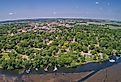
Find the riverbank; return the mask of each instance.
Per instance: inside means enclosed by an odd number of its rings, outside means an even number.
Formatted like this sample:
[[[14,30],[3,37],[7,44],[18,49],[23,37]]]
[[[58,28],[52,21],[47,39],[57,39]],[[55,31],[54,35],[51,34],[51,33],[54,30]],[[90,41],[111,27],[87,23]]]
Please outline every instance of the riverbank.
[[[121,63],[117,63],[119,64],[115,64],[110,67],[108,67],[99,71],[98,71],[91,76],[85,80],[83,81],[79,81],[79,80],[84,78],[93,73],[94,71],[81,72],[77,73],[55,73],[39,74],[28,74],[20,76],[21,77],[15,76],[10,76],[0,75],[0,82],[120,82],[121,80],[121,70],[120,72],[121,67]]]
[[[113,82],[120,81],[121,79],[120,80],[121,74],[120,70],[121,68],[121,58],[120,58],[114,63],[110,63],[112,62],[106,61],[101,63],[97,63],[93,62],[82,65],[75,68],[60,68],[55,72],[46,72],[41,70],[35,71],[36,70],[31,70],[31,71],[28,75],[26,72],[22,74],[13,74],[16,72],[4,71],[0,71],[0,82],[104,82],[102,81],[109,82]]]
[[[113,66],[102,70],[98,72],[91,77],[85,81],[83,82],[121,82],[121,63],[117,64]]]
[[[0,82],[77,82],[79,79],[84,77],[91,73],[92,72],[84,72],[80,73],[56,73],[42,74],[31,74],[33,75],[30,74],[21,76],[20,78],[16,77],[7,77],[3,75],[0,76]]]

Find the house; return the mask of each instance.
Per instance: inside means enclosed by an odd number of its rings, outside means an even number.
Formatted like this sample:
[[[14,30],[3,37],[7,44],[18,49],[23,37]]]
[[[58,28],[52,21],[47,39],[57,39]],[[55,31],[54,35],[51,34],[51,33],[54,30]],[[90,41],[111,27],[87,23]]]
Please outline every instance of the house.
[[[50,41],[46,44],[49,45],[53,43],[53,41]]]
[[[100,59],[103,59],[103,53],[99,53]]]
[[[29,56],[25,55],[21,55],[22,59],[29,60]]]
[[[82,56],[83,56],[87,58],[91,58],[92,56],[92,55],[89,50],[88,53],[86,53],[82,51],[80,54]]]

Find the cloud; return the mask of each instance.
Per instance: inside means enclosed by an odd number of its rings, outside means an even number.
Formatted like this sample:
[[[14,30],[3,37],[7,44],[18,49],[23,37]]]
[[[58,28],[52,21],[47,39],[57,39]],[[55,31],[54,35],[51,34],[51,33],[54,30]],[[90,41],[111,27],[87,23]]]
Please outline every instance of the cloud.
[[[100,2],[95,2],[96,5],[100,4],[98,3]]]
[[[14,15],[15,13],[10,12],[9,15]]]

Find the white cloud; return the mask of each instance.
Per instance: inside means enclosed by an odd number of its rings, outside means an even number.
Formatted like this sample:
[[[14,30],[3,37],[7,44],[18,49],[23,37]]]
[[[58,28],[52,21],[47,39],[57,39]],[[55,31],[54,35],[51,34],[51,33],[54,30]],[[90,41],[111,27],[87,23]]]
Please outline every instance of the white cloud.
[[[96,5],[100,4],[98,3],[100,2],[95,2]]]
[[[10,12],[9,15],[14,15],[14,13]]]

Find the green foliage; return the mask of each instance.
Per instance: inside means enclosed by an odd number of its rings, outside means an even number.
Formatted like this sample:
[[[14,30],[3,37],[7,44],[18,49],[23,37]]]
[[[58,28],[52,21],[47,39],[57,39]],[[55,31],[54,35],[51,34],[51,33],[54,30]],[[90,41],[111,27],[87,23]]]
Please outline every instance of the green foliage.
[[[27,68],[45,67],[48,65],[55,65],[68,67],[72,66],[72,67],[80,64],[84,62],[88,62],[88,60],[92,60],[93,58],[93,61],[101,60],[99,54],[100,53],[104,54],[103,55],[103,60],[104,60],[108,59],[111,54],[112,50],[116,50],[118,54],[121,54],[121,30],[117,29],[111,29],[106,27],[108,26],[104,25],[105,26],[99,25],[92,25],[94,24],[86,25],[76,25],[75,23],[75,26],[71,28],[66,28],[62,26],[56,27],[54,28],[58,31],[54,32],[43,31],[39,30],[35,32],[34,31],[24,32],[19,32],[19,30],[23,29],[27,29],[32,30],[32,29],[28,23],[20,23],[16,24],[1,24],[0,27],[0,68],[7,69],[15,69],[24,68],[29,67]],[[80,56],[80,54],[79,53],[83,51],[84,53],[88,53],[90,51],[93,56],[90,58],[85,57],[87,56]],[[25,55],[26,57],[24,58],[21,56]]]

